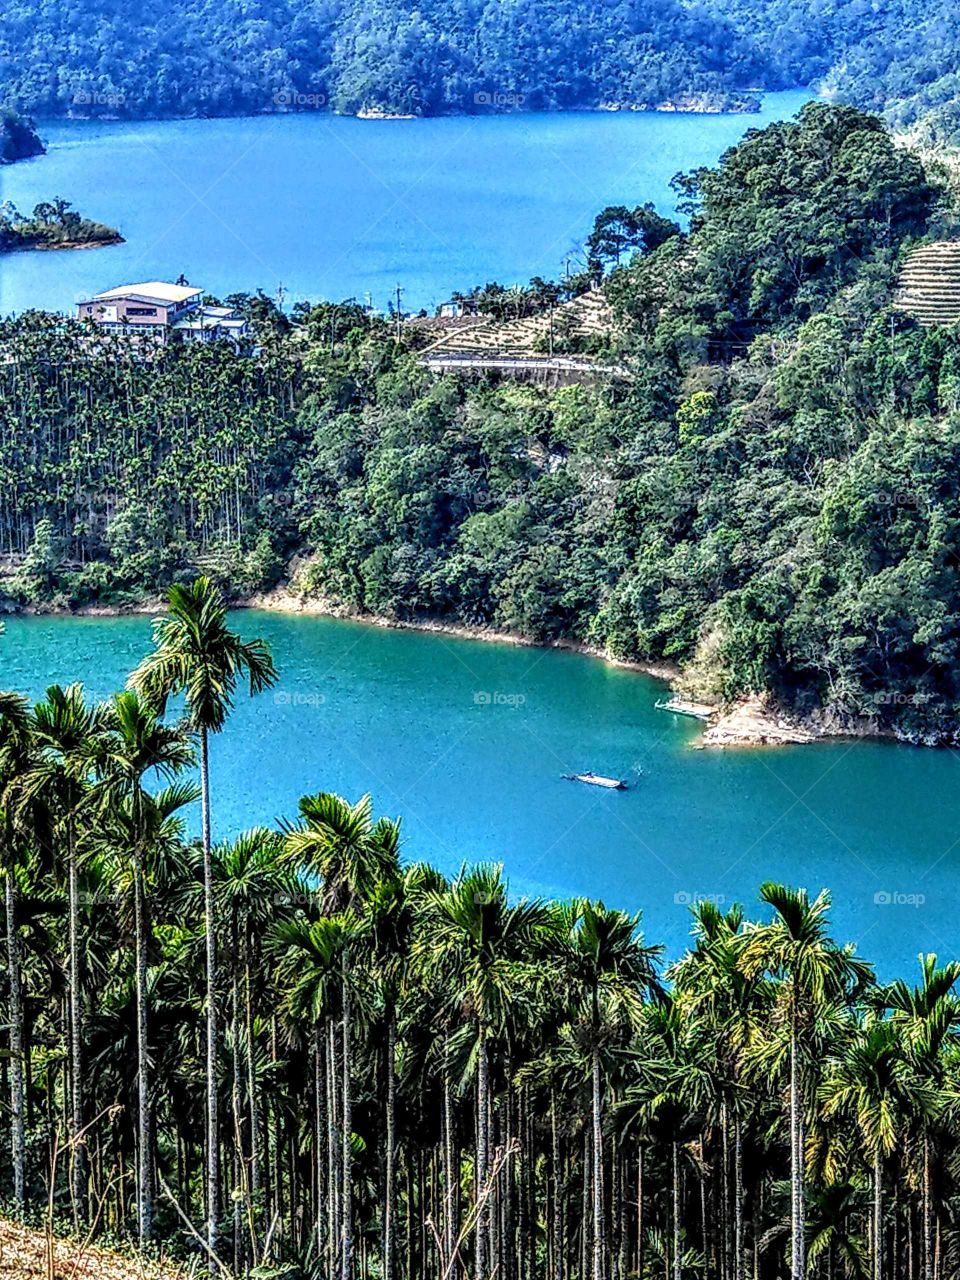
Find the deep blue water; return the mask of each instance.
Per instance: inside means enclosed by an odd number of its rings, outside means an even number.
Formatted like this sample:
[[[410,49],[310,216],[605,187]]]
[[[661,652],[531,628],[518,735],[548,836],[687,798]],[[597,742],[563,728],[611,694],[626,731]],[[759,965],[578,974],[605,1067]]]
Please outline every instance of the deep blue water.
[[[664,688],[651,679],[579,655],[388,630],[330,619],[250,612],[236,614],[236,625],[247,635],[262,634],[271,642],[280,672],[279,688],[252,701],[243,697],[213,749],[214,822],[219,836],[294,814],[300,794],[330,788],[353,799],[370,790],[378,813],[403,816],[404,854],[454,873],[464,859],[503,861],[515,892],[561,896],[585,894],[644,912],[648,934],[678,954],[688,937],[690,901],[702,895],[757,911],[756,892],[764,878],[833,892],[835,934],[856,943],[885,976],[914,973],[918,951],[960,957],[960,754],[864,741],[836,741],[801,747],[711,752],[692,749],[698,726],[654,707]],[[91,696],[108,696],[150,646],[149,619],[13,618],[0,642],[0,686],[39,695],[50,681],[85,680]],[[630,791],[609,792],[561,780],[562,774],[587,768],[630,780]]]
[[[458,289],[495,279],[507,284],[527,281],[534,273],[557,279],[605,204],[651,201],[665,214],[675,207],[669,181],[679,172],[711,164],[748,129],[794,114],[809,95],[799,91],[767,95],[757,116],[579,112],[400,121],[360,121],[317,112],[275,117],[131,123],[53,122],[41,126],[49,154],[0,170],[0,196],[28,213],[38,201],[62,195],[86,215],[119,227],[126,244],[92,251],[6,255],[0,259],[0,315],[33,307],[70,312],[77,298],[129,281],[186,277],[218,295],[261,287],[273,296],[282,285],[287,305],[302,298],[357,298],[384,307],[399,282],[405,307],[431,306]]]

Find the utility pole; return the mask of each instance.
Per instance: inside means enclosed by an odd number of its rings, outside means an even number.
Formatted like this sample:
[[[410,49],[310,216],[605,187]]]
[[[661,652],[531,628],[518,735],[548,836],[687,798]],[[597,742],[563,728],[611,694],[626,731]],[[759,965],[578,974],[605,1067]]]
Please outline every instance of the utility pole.
[[[402,316],[401,305],[401,297],[403,290],[399,284],[396,285],[396,340],[398,344],[401,339]]]

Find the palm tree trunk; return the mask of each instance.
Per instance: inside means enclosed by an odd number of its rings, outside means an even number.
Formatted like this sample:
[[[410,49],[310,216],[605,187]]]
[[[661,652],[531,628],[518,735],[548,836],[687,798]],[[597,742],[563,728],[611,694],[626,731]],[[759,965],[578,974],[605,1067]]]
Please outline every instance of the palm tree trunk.
[[[593,1280],[603,1280],[604,1260],[603,1169],[602,1121],[601,1102],[601,1073],[599,1052],[594,1049],[592,1068],[593,1180]]]
[[[5,879],[5,911],[9,981],[8,1012],[9,1023],[10,1063],[9,1081],[11,1120],[11,1159],[13,1174],[14,1205],[21,1214],[25,1208],[25,1152],[23,1048],[24,1038],[24,1024],[19,943],[16,926],[16,890],[13,868],[7,867]]]
[[[673,1280],[681,1280],[682,1265],[680,1220],[681,1216],[680,1203],[679,1156],[677,1141],[672,1141],[672,1189],[673,1211]]]
[[[485,1032],[482,1025],[479,1032],[477,1079],[477,1128],[476,1143],[475,1196],[478,1207],[475,1228],[475,1280],[486,1280],[487,1264],[486,1250],[487,1246],[487,1203],[485,1197],[487,1174],[488,1151],[487,1147],[488,1137],[487,1119],[488,1113],[488,1065]]]
[[[882,1206],[882,1157],[879,1146],[874,1158],[873,1178],[874,1182],[873,1211],[873,1280],[882,1280],[883,1262],[883,1229]]]
[[[142,859],[136,851],[132,858],[134,898],[136,963],[138,1120],[138,1227],[140,1245],[144,1245],[151,1238],[153,1213],[153,1176],[147,1004],[148,948],[147,944]]]
[[[245,964],[245,981],[244,1012],[246,1031],[246,1053],[250,1163],[250,1193],[252,1204],[250,1228],[252,1253],[254,1265],[259,1264],[259,1249],[258,1216],[260,1204],[261,1174],[260,1139],[260,1112],[255,1065],[254,1024],[252,1006],[250,957],[247,949]],[[248,935],[247,948],[250,944]]]
[[[554,1243],[552,1280],[563,1280],[565,1255],[563,1231],[562,1172],[561,1168],[559,1136],[557,1123],[555,1091],[551,1090],[551,1155],[553,1186],[553,1237]]]
[[[396,1023],[392,1008],[389,1015],[386,1054],[387,1088],[386,1107],[386,1153],[382,1275],[384,1280],[393,1280],[394,1265],[395,1173],[395,1133],[396,1087],[395,1053],[396,1049]]]
[[[207,729],[200,728],[200,764],[203,850],[206,975],[206,1122],[207,1166],[207,1221],[208,1271],[212,1276],[218,1272],[215,1257],[218,1240],[219,1193],[220,1188],[218,1109],[216,1070],[217,1032],[216,985],[216,936],[214,910],[209,772],[209,749]]]
[[[454,1115],[449,1070],[445,1064],[443,1085],[444,1095],[444,1203],[445,1253],[444,1264],[448,1269],[448,1280],[456,1280],[459,1271],[453,1258],[456,1247],[457,1231],[456,1223],[458,1182],[455,1171],[454,1154]]]
[[[644,1152],[642,1144],[638,1144],[637,1159],[638,1163],[637,1168],[637,1274],[642,1280],[644,1273]]]
[[[924,1280],[933,1280],[933,1221],[931,1183],[931,1142],[928,1128],[925,1123],[923,1135],[923,1183],[922,1192],[923,1268]]]
[[[347,953],[345,949],[342,962],[343,1038],[342,1091],[342,1235],[341,1280],[351,1280],[353,1244],[352,1201],[352,1145],[351,1038],[351,1011]]]
[[[323,1034],[319,1023],[314,1032],[313,1056],[314,1060],[314,1114],[315,1132],[314,1165],[315,1195],[314,1200],[315,1222],[314,1227],[318,1262],[322,1262],[324,1254],[325,1203],[324,1188],[324,1164],[326,1127],[324,1096]]]
[[[733,1280],[744,1280],[744,1135],[740,1122],[740,1116],[736,1115],[733,1119]]]
[[[327,1271],[330,1276],[334,1275],[339,1238],[336,1125],[335,1086],[335,1032],[332,1018],[327,1018],[326,1082],[327,1086],[327,1186],[328,1208],[327,1243],[328,1256]]]
[[[83,1103],[80,989],[79,922],[78,869],[74,833],[71,827],[68,831],[68,984],[69,988],[68,1003],[70,1073],[70,1189],[73,1214],[76,1222],[86,1221],[85,1188],[85,1166],[83,1142]]]
[[[790,1055],[790,1117],[791,1139],[791,1280],[803,1280],[805,1273],[805,1254],[803,1196],[803,1178],[804,1148],[800,1110],[798,1070],[798,1045],[794,1013],[791,1028]]]

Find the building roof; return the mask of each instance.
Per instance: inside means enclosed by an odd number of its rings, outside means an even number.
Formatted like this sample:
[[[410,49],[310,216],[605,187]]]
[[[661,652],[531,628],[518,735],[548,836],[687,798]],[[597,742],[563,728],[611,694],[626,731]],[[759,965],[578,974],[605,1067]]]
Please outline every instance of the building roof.
[[[191,286],[183,286],[157,281],[124,285],[95,295],[92,301],[107,301],[126,297],[145,298],[166,303],[177,303],[185,301],[202,293],[202,289]]]
[[[205,305],[174,321],[172,327],[176,330],[232,329],[242,331],[247,327],[246,321],[237,315],[233,308]]]

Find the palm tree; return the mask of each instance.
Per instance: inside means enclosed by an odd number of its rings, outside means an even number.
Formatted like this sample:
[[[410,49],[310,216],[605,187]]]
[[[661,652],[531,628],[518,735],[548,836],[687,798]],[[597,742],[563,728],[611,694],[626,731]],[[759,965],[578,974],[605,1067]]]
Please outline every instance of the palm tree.
[[[736,905],[724,914],[711,900],[702,900],[693,909],[695,945],[669,972],[675,989],[696,1028],[701,1047],[698,1057],[712,1067],[722,1136],[722,1201],[725,1206],[731,1198],[728,1183],[727,1137],[731,1116],[733,1132],[733,1219],[731,1240],[728,1222],[724,1214],[724,1259],[732,1254],[732,1280],[742,1280],[744,1259],[743,1122],[749,1110],[744,1082],[745,1054],[769,1014],[770,986],[760,975],[746,976],[740,963],[740,952],[743,942],[743,910]]]
[[[960,1042],[960,1003],[953,989],[960,978],[960,962],[950,962],[940,967],[935,953],[920,956],[921,983],[912,988],[903,980],[896,980],[881,990],[881,1001],[892,1013],[893,1021],[903,1029],[912,1063],[920,1078],[939,1094],[945,1083],[945,1047]],[[920,1118],[922,1158],[922,1202],[921,1206],[924,1280],[934,1280],[934,1197],[931,1186],[932,1147],[933,1143],[931,1117],[926,1111]]]
[[[625,1129],[633,1128],[649,1133],[655,1144],[669,1149],[672,1239],[663,1238],[664,1257],[672,1263],[669,1270],[674,1280],[680,1280],[685,1259],[683,1215],[680,1173],[681,1156],[702,1128],[706,1096],[709,1092],[711,1063],[704,1066],[697,1022],[679,996],[673,993],[664,993],[644,1008],[637,1038],[632,1050],[635,1079],[616,1109],[617,1118]]]
[[[233,1076],[233,1121],[239,1145],[241,1129],[246,1128],[250,1176],[242,1187],[254,1264],[258,1264],[260,1248],[257,1225],[257,1210],[262,1178],[260,1139],[261,1114],[256,1065],[257,1020],[255,1010],[257,975],[262,955],[262,940],[271,926],[285,915],[285,904],[292,903],[303,885],[284,858],[284,838],[279,832],[260,827],[243,832],[237,839],[214,848],[213,863],[217,916],[226,929],[231,961]],[[241,1089],[240,1044],[244,1044],[244,1071],[246,1094],[246,1122],[244,1126],[240,1102]],[[239,1212],[240,1200],[235,1195],[235,1203]]]
[[[82,1054],[81,976],[79,910],[79,873],[78,822],[82,805],[89,801],[90,744],[101,728],[101,711],[85,703],[82,685],[74,683],[65,689],[56,684],[47,690],[46,699],[34,705],[29,728],[35,749],[29,766],[19,783],[17,807],[25,815],[41,801],[50,807],[59,846],[66,851],[68,898],[68,1055],[70,1067],[69,1153],[71,1200],[75,1221],[85,1221],[87,1214],[87,1186],[84,1127],[84,1080]]]
[[[768,882],[761,887],[760,898],[774,908],[773,921],[749,928],[740,958],[745,974],[753,977],[764,971],[780,981],[776,1007],[787,1033],[786,1042],[789,1064],[790,1164],[791,1195],[791,1280],[802,1280],[806,1273],[805,1252],[805,1108],[807,1080],[802,1056],[804,1031],[823,1003],[847,1001],[857,986],[872,976],[869,967],[855,958],[849,948],[839,948],[827,934],[827,915],[831,898],[824,890],[811,904],[806,891]]]
[[[809,1197],[808,1214],[809,1243],[807,1253],[809,1266],[816,1266],[824,1259],[827,1276],[832,1276],[838,1262],[850,1280],[867,1280],[870,1274],[869,1260],[865,1242],[859,1227],[865,1194],[865,1189],[860,1182],[841,1180],[813,1189]]]
[[[204,909],[206,956],[207,1226],[208,1270],[215,1275],[219,1205],[219,1134],[216,1077],[217,1029],[217,965],[213,889],[211,821],[209,774],[209,735],[223,731],[241,676],[246,675],[251,697],[273,684],[277,677],[269,648],[263,640],[244,641],[228,628],[226,607],[220,592],[208,578],[201,577],[189,585],[175,584],[168,593],[168,614],[154,623],[154,649],[131,675],[127,686],[141,695],[162,715],[169,697],[184,693],[190,726],[199,736],[204,874]]]
[[[0,692],[0,860],[3,865],[5,893],[5,923],[8,969],[8,1015],[10,1031],[10,1071],[11,1161],[14,1203],[20,1214],[26,1209],[25,1170],[24,1083],[24,1019],[17,911],[17,872],[19,840],[8,795],[24,767],[24,756],[29,754],[27,701],[15,693]]]
[[[138,1151],[138,1231],[141,1245],[151,1239],[153,1216],[153,1160],[147,984],[149,943],[148,912],[145,890],[145,871],[152,838],[170,815],[168,808],[158,806],[144,788],[144,778],[150,773],[170,780],[192,764],[195,757],[188,737],[182,728],[164,725],[155,714],[133,691],[116,695],[104,721],[104,732],[93,745],[105,818],[117,821],[128,848],[133,884],[137,1021]],[[177,807],[197,799],[193,788],[175,793]]]
[[[301,798],[299,803],[300,825],[288,829],[287,848],[289,857],[320,877],[323,888],[323,910],[333,912],[351,906],[359,906],[371,897],[383,878],[397,875],[399,824],[386,819],[373,823],[371,796],[365,795],[353,805],[329,792]]]
[[[522,998],[523,979],[532,977],[531,954],[550,917],[539,902],[523,901],[509,906],[501,866],[482,866],[462,873],[446,893],[429,893],[426,905],[429,923],[421,943],[424,974],[445,983],[454,1010],[469,1009],[468,1026],[471,1038],[470,1057],[476,1068],[476,1152],[474,1174],[475,1216],[475,1276],[484,1280],[494,1266],[488,1180],[491,1165],[490,1134],[490,1040],[508,1027],[515,1001]]]
[[[351,962],[351,951],[356,940],[362,936],[363,926],[354,912],[348,909],[335,915],[322,917],[311,925],[299,921],[278,926],[272,945],[281,954],[280,975],[289,985],[287,1005],[293,1020],[304,1019],[316,1027],[325,1019],[329,1030],[338,1010],[342,1029],[341,1054],[340,1120],[341,1125],[338,1178],[339,1194],[339,1229],[331,1243],[331,1250],[339,1243],[339,1273],[342,1280],[350,1280],[353,1267],[354,1232],[353,1225],[353,1134],[352,1051],[356,1010],[354,997],[355,980]]]
[[[898,1027],[890,1020],[871,1020],[844,1050],[818,1091],[827,1116],[844,1115],[855,1124],[865,1152],[872,1164],[873,1194],[873,1226],[872,1230],[873,1280],[883,1280],[883,1162],[894,1150],[900,1129],[906,1116],[913,1112],[928,1114],[934,1103],[931,1089],[920,1082],[910,1065]]]
[[[573,904],[569,937],[569,978],[579,1005],[578,1020],[590,1063],[593,1167],[592,1176],[592,1215],[593,1225],[592,1262],[593,1280],[602,1280],[605,1263],[603,1161],[603,1050],[612,1025],[622,1020],[637,1022],[643,992],[659,990],[654,962],[663,949],[645,945],[639,931],[640,917],[607,908],[601,903],[580,899]]]

